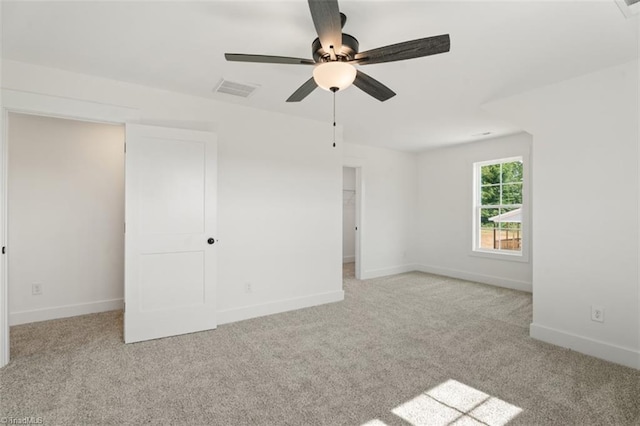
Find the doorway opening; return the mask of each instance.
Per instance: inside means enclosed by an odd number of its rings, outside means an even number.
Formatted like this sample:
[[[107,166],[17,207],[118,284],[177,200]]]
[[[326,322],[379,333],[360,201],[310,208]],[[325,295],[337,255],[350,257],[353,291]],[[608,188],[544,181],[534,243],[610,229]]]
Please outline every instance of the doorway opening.
[[[343,169],[343,246],[342,254],[343,272],[343,279],[360,279],[360,244],[359,237],[361,193],[360,186],[361,177],[360,174],[360,168],[344,166]]]
[[[9,112],[7,123],[7,229],[7,280],[9,296],[9,326],[109,311],[122,310],[124,293],[124,154],[125,126],[121,124],[110,124]]]

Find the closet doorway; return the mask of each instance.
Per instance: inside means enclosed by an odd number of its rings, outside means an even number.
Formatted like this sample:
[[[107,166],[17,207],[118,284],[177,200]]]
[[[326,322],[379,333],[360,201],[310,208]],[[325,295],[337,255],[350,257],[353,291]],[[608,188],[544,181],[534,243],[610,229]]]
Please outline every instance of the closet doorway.
[[[2,123],[4,130],[1,154],[3,168],[1,218],[4,255],[0,267],[0,368],[8,364],[10,356],[9,326],[123,308],[125,298],[143,294],[146,301],[159,302],[158,291],[139,292],[141,274],[129,274],[136,278],[123,288],[123,273],[132,262],[127,261],[123,272],[124,252],[135,254],[133,250],[124,250],[125,218],[140,221],[140,212],[127,207],[156,201],[167,193],[152,191],[134,194],[124,176],[138,176],[150,167],[180,179],[173,187],[182,187],[185,179],[194,178],[194,166],[185,157],[205,166],[196,177],[203,180],[203,185],[215,187],[217,147],[215,133],[190,130],[125,124],[140,122],[140,113],[138,109],[15,91],[3,91]],[[15,169],[13,164],[20,156],[9,141],[14,139],[13,131],[20,127],[15,118],[48,120],[53,127],[62,122],[86,125],[103,123],[119,134],[110,162],[117,161],[119,171],[109,168],[105,157],[101,156],[95,161],[85,161],[88,149],[95,153],[94,143],[85,143],[65,156],[52,151],[54,133],[42,128],[38,131],[30,123],[21,123],[29,139],[45,137],[50,141],[29,148],[18,143],[19,149],[25,148],[24,158],[37,161],[30,167]],[[163,323],[168,327],[152,327],[154,332],[160,330],[164,336],[215,328],[215,311],[210,308],[215,302],[216,270],[200,282],[214,290],[198,293],[208,295],[202,309],[188,309],[187,313],[200,322],[189,323],[185,332],[183,318],[179,316]],[[21,250],[28,255],[22,258],[35,265],[35,255],[42,257],[45,237],[55,242],[47,244],[46,259],[37,263],[40,278],[34,275],[17,278],[14,274],[22,265],[12,264]],[[88,269],[82,261],[99,247],[103,254],[108,251],[107,244],[114,250],[98,265],[105,274],[86,273]],[[205,198],[188,205],[207,206],[206,217],[215,221],[215,191],[193,191],[194,196]],[[181,302],[172,296],[180,283],[171,280],[163,289],[161,302],[167,302],[171,314],[182,315],[186,309],[175,310],[173,304]],[[139,317],[132,316],[129,309],[124,317],[124,335],[126,343],[161,337],[138,333],[127,340],[127,324],[144,326]],[[144,222],[156,224],[165,218],[154,208],[145,209]],[[217,247],[213,246],[213,230],[207,239],[197,239],[213,256],[212,264],[215,268]],[[78,210],[89,211],[91,219],[77,223],[67,219]],[[19,187],[41,191],[29,200],[33,205],[20,208],[19,203],[28,194]],[[35,225],[16,225],[15,219],[21,215],[21,211],[36,219]],[[105,171],[118,175],[118,189],[111,192],[113,180],[106,176],[96,179],[94,175]],[[21,232],[19,228],[33,236],[22,248],[15,243]],[[88,238],[90,242],[88,253],[75,249],[75,243]],[[50,258],[60,254],[72,257],[73,263],[52,262]],[[146,155],[152,147],[171,152],[160,159],[158,155]],[[52,279],[54,272],[60,275],[68,272],[74,283]],[[151,159],[153,164],[144,169],[131,158]],[[37,233],[35,228],[41,219],[51,225]],[[86,283],[99,282],[116,282],[116,286],[91,286]],[[202,150],[192,149],[194,144],[206,149],[206,161],[202,161]],[[123,215],[123,181],[125,182],[127,199]],[[145,304],[132,299],[126,306],[140,307]],[[127,160],[123,161],[125,149],[123,134],[127,139]],[[68,172],[88,173],[85,177],[71,176]],[[166,144],[151,144],[149,140],[162,139]],[[71,138],[64,136],[56,138],[66,144]],[[133,239],[141,234],[132,231],[127,234]],[[48,264],[51,269],[45,275],[41,270]],[[173,173],[179,165],[185,173]],[[147,131],[154,134],[146,138],[141,132]],[[106,191],[112,197],[98,197]],[[45,170],[53,171],[49,176],[42,175]],[[184,192],[174,191],[183,200]],[[51,184],[61,188],[46,188]],[[175,205],[172,197],[168,204]],[[104,230],[113,224],[111,231]]]
[[[345,167],[343,169],[343,248],[342,252],[343,274],[343,278],[348,279],[360,279],[360,229],[361,193],[361,168],[357,167]]]
[[[8,182],[7,213],[9,312],[10,326],[86,314],[122,309],[124,285],[124,125],[109,124],[14,113],[8,113]]]

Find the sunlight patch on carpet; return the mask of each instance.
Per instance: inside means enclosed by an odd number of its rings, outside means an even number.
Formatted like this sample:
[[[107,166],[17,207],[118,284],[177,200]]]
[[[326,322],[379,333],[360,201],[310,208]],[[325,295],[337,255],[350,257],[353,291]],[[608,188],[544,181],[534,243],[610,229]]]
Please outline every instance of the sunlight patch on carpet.
[[[430,425],[437,426],[458,425],[479,425],[502,426],[507,424],[521,413],[523,409],[454,380],[449,380],[396,407],[390,412],[414,426]],[[376,419],[364,424],[363,426],[382,426],[386,424],[380,420]]]
[[[375,419],[365,423],[362,425],[360,426],[388,426],[388,425],[379,419]]]

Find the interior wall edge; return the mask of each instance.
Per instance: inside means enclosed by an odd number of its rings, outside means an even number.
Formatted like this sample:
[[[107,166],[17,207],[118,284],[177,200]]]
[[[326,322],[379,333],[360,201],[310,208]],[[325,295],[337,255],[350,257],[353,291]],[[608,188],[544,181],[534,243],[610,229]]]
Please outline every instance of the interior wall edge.
[[[217,321],[218,325],[226,324],[249,319],[305,308],[331,303],[343,301],[345,294],[343,290],[335,291],[296,298],[271,302],[243,307],[217,311]]]
[[[598,358],[628,367],[640,370],[640,351],[604,342],[534,323],[533,322],[530,326],[530,335],[532,338]]]
[[[458,279],[476,282],[494,286],[532,293],[532,282],[523,281],[502,277],[482,274],[460,270],[439,267],[430,265],[420,264],[417,269],[422,272]]]
[[[70,305],[53,307],[42,309],[14,312],[9,314],[9,322],[11,326],[71,317],[117,310],[122,310],[124,307],[124,299],[115,299]]]
[[[407,264],[391,267],[363,271],[360,279],[372,279],[405,273],[417,271],[417,265],[413,264]]]

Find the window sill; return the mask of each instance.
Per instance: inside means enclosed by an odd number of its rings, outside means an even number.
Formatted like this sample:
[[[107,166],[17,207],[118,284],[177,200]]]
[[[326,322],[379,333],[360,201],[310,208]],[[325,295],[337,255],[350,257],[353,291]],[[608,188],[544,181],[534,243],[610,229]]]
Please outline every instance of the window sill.
[[[494,251],[476,250],[472,250],[469,255],[475,257],[479,257],[497,260],[511,261],[515,262],[528,263],[529,261],[528,255],[522,252],[518,253],[498,252]]]

